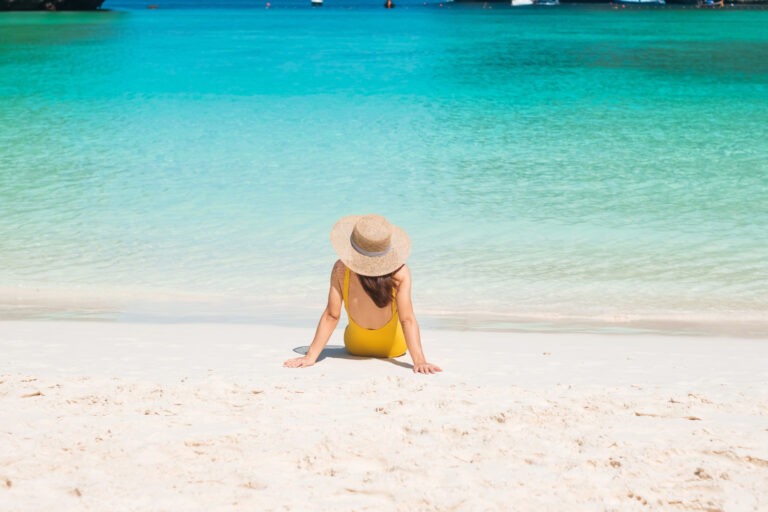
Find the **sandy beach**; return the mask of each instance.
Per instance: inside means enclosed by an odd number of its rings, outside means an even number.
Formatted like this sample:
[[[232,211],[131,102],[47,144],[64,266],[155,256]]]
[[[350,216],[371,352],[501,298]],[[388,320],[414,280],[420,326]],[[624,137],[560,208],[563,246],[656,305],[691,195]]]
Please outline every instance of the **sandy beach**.
[[[768,512],[768,136],[768,8],[672,5],[698,2],[599,0],[559,2],[503,2],[395,0],[396,10],[376,0],[290,0],[171,0],[0,0],[0,7],[46,9],[42,12],[0,12],[0,512],[520,511],[525,512]],[[350,346],[366,354],[400,354],[406,337],[422,370],[413,316],[418,319],[426,360],[445,370],[437,375],[414,374],[411,357],[376,359],[350,356],[343,347],[344,326],[354,318]],[[320,343],[342,318],[318,364],[301,370],[282,363],[305,353],[317,330]],[[100,12],[50,12],[84,4]]]
[[[0,405],[0,511],[75,510],[150,511],[231,510],[631,510],[759,511],[768,507],[768,351],[766,340],[625,335],[544,334],[424,331],[426,356],[444,368],[443,375],[413,375],[407,356],[393,361],[347,357],[337,330],[323,358],[311,369],[285,369],[280,364],[311,341],[312,329],[246,325],[144,324],[81,322],[5,322],[0,324]]]

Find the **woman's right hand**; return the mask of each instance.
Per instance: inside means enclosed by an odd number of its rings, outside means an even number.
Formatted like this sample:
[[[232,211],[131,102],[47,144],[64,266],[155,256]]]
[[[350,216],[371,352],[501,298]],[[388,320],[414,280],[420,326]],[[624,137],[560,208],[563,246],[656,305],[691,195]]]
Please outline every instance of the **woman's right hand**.
[[[414,364],[413,369],[414,373],[433,374],[438,372],[442,372],[442,369],[436,365],[429,363],[426,362],[422,363]]]
[[[305,356],[302,357],[294,358],[288,360],[284,362],[284,367],[294,368],[307,367],[314,365],[315,361]]]

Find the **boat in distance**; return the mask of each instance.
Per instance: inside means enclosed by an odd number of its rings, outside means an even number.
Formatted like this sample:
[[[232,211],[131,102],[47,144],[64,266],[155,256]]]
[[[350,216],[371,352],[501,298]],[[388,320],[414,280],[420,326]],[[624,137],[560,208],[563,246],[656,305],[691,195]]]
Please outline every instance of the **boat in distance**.
[[[560,4],[560,0],[511,0],[509,4],[513,7],[530,6],[554,6]]]

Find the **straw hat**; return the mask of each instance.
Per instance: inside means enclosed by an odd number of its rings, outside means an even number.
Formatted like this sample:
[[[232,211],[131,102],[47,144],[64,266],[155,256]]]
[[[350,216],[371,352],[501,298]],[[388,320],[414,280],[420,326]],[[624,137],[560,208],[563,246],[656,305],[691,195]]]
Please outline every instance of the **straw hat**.
[[[355,273],[365,276],[379,276],[388,274],[396,270],[404,264],[410,252],[410,240],[406,232],[400,228],[389,223],[383,216],[372,214],[364,216],[352,215],[341,218],[332,228],[330,236],[332,245],[343,263]]]

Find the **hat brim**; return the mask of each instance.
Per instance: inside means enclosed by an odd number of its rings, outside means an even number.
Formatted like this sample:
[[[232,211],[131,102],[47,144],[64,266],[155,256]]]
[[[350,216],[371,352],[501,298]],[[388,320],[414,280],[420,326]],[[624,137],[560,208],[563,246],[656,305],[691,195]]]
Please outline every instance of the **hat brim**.
[[[330,236],[331,242],[340,259],[347,267],[357,274],[365,276],[382,276],[393,272],[405,263],[410,253],[411,248],[410,239],[406,232],[395,225],[391,225],[392,229],[389,250],[386,254],[374,257],[363,255],[352,247],[350,240],[355,224],[363,216],[359,215],[351,215],[342,218],[333,226]]]

